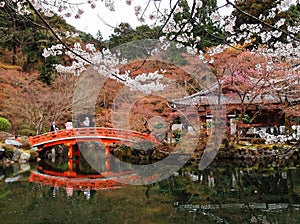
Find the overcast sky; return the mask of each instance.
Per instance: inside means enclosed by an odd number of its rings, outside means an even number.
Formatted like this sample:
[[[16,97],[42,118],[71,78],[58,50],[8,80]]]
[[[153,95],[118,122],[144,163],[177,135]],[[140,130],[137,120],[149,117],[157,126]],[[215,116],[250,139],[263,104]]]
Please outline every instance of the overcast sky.
[[[108,39],[108,38],[113,31],[112,27],[116,27],[122,22],[128,22],[131,26],[135,28],[137,26],[142,25],[142,23],[138,22],[135,16],[134,11],[134,6],[138,4],[145,7],[148,1],[149,0],[133,0],[131,6],[125,4],[125,0],[115,0],[115,4],[116,12],[110,12],[107,8],[102,5],[104,4],[98,1],[97,6],[94,10],[89,7],[85,7],[85,12],[80,19],[68,18],[66,21],[75,27],[79,30],[89,33],[95,36],[99,29],[100,30],[104,39]],[[169,6],[169,0],[162,0],[161,2],[152,0],[149,6],[149,8],[146,14],[147,16],[156,9],[154,4],[161,4],[161,9]],[[221,2],[224,1],[226,0],[221,0]]]

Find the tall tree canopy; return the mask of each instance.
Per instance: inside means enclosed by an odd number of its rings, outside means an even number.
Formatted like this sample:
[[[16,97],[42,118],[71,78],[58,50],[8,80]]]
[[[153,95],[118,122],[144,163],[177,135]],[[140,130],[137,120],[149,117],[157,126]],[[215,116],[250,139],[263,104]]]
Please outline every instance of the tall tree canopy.
[[[253,43],[252,47],[257,47],[261,44],[265,44],[265,40],[266,38],[274,42],[278,39],[286,43],[289,39],[287,33],[289,33],[288,26],[294,26],[298,24],[300,20],[299,13],[299,4],[295,5],[292,5],[284,10],[274,15],[277,3],[283,3],[286,1],[282,0],[275,1],[269,0],[238,0],[236,3],[236,7],[231,15],[236,16],[235,31],[243,36],[243,30],[241,33],[240,27],[246,24],[254,28],[255,29],[260,27],[257,24],[261,25],[263,31],[268,31],[272,30],[278,33],[278,38],[276,34],[272,36],[264,38],[256,32],[252,32],[247,38],[251,38],[253,39]],[[241,38],[241,43],[246,42],[246,38]],[[263,19],[264,19],[264,23],[258,23]],[[283,32],[282,35],[279,35],[280,32]],[[283,20],[287,22],[284,24]]]

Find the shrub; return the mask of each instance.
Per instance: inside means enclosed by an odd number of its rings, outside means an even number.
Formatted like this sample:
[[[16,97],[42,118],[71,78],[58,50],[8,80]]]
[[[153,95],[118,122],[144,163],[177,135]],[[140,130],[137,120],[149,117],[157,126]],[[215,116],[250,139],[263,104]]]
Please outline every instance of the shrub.
[[[5,151],[5,157],[11,159],[13,157],[14,153],[14,147],[9,145],[4,145],[2,146]]]
[[[0,131],[8,132],[11,126],[10,122],[5,118],[1,117],[0,118]]]
[[[28,141],[29,140],[24,140],[20,142],[22,143],[22,149],[26,150],[30,150],[32,147]]]
[[[36,161],[39,155],[37,151],[30,150],[30,161]]]
[[[24,136],[29,136],[33,133],[35,133],[35,130],[31,129],[22,129],[18,131],[19,135]]]
[[[22,124],[19,131],[18,130],[19,135],[24,136],[28,136],[33,133],[35,133],[35,131],[30,125],[26,124]]]

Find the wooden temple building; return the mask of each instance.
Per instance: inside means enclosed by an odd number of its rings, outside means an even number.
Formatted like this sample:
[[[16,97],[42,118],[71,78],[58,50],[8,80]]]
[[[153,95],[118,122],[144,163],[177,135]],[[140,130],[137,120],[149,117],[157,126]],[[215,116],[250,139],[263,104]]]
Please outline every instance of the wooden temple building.
[[[188,119],[194,119],[191,117],[196,117],[200,122],[207,133],[209,133],[209,130],[215,116],[216,110],[219,110],[219,114],[226,128],[226,133],[229,137],[235,135],[238,130],[241,136],[246,135],[248,130],[252,128],[258,129],[275,134],[278,133],[285,133],[288,131],[286,127],[292,124],[291,116],[287,118],[286,109],[292,105],[298,104],[300,99],[291,98],[287,99],[283,97],[270,94],[268,95],[258,96],[251,98],[244,97],[242,100],[241,97],[221,93],[219,95],[217,89],[218,87],[216,83],[209,88],[184,98],[173,100],[171,103],[177,110],[187,110],[191,107],[196,107],[199,114],[190,114]]]

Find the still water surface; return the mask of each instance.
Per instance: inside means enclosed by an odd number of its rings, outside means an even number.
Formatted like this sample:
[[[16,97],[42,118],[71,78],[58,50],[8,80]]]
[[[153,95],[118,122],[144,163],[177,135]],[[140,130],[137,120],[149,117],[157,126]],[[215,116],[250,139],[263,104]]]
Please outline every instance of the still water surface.
[[[50,185],[28,181],[33,172],[38,172],[38,164],[30,164],[30,169],[21,173],[18,165],[0,168],[0,219],[2,224],[26,223],[30,224],[39,223],[78,223],[82,224],[89,223],[117,224],[134,223],[152,224],[159,223],[174,223],[178,224],[185,223],[293,223],[300,223],[300,170],[298,161],[285,162],[281,159],[279,162],[259,163],[260,162],[251,163],[244,161],[214,161],[206,170],[198,171],[197,166],[190,165],[183,168],[167,179],[147,186],[126,186],[87,191],[83,187],[81,191],[76,189],[70,193],[70,189],[60,186],[54,187]]]

